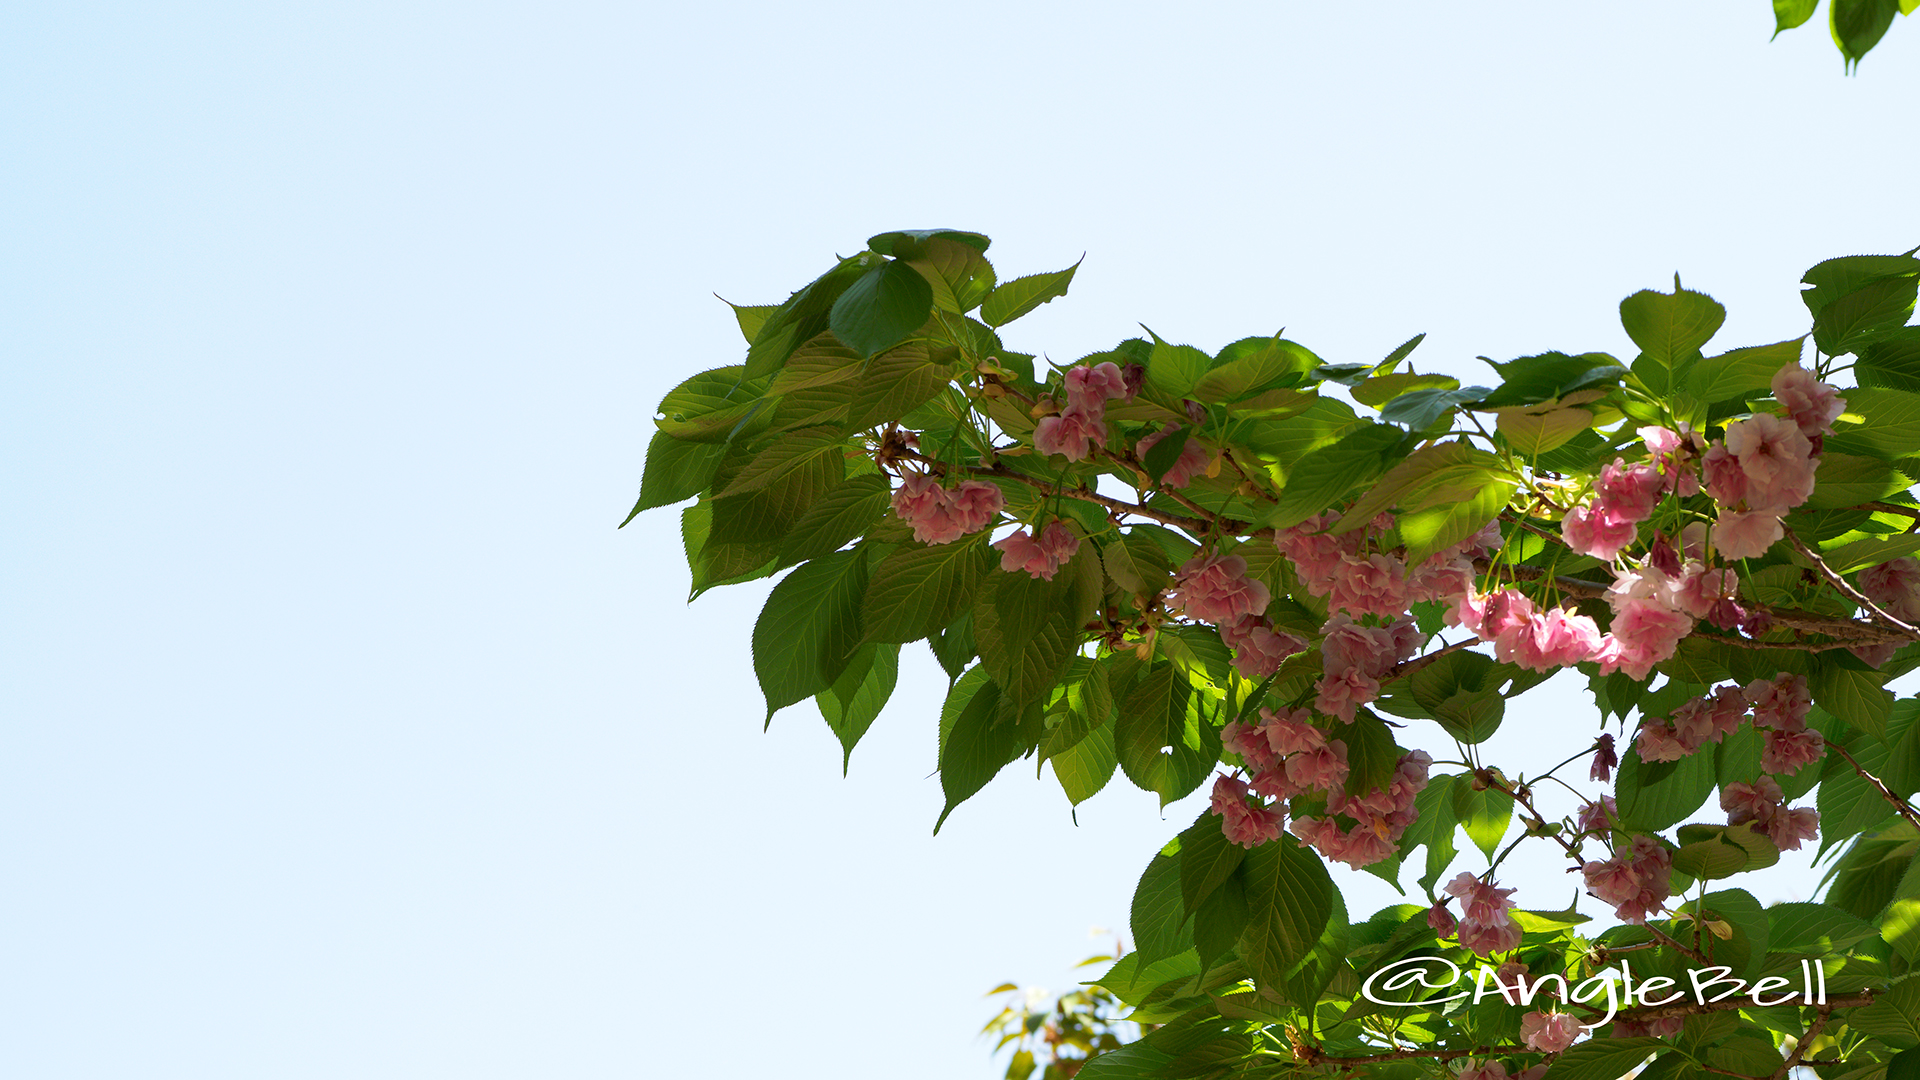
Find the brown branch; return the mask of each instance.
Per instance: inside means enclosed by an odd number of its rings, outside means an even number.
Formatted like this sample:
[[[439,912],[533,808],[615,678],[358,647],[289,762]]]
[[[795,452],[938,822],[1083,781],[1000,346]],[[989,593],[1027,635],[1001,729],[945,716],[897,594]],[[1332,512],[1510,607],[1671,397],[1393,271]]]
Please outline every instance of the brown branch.
[[[1920,507],[1906,506],[1881,502],[1866,502],[1859,505],[1860,507],[1883,512],[1889,512],[1914,518],[1920,521]]]
[[[1296,1059],[1310,1065],[1358,1065],[1419,1058],[1429,1058],[1442,1061],[1466,1057],[1491,1057],[1515,1054],[1538,1054],[1542,1052],[1523,1045],[1501,1045],[1466,1049],[1441,1050],[1437,1049],[1412,1049],[1387,1052],[1373,1055],[1337,1057],[1318,1054],[1316,1047],[1303,1047],[1296,1051]]]
[[[1738,995],[1714,1002],[1683,1002],[1658,1006],[1646,1006],[1618,1011],[1617,1017],[1638,1022],[1666,1018],[1690,1016],[1751,1007],[1751,1001]],[[1871,1005],[1875,999],[1874,991],[1863,991],[1852,995],[1831,999],[1820,1008],[1830,1010]]]
[[[1686,946],[1658,929],[1650,923],[1645,923],[1643,927],[1655,941],[1670,947],[1696,961],[1702,964],[1711,965],[1712,961],[1705,955],[1696,949]]]
[[[1905,800],[1896,795],[1880,778],[1864,769],[1854,757],[1843,747],[1837,743],[1829,741],[1825,743],[1827,749],[1839,754],[1857,773],[1877,790],[1896,810],[1901,816],[1920,829],[1920,814]]]
[[[1818,1015],[1802,1037],[1796,1040],[1794,1049],[1787,1057],[1781,1066],[1767,1080],[1783,1080],[1799,1062],[1806,1048],[1819,1034],[1830,1015],[1833,1005],[1821,1005],[1818,1011]]]
[[[1448,654],[1482,643],[1478,637],[1470,637],[1461,641],[1449,644],[1430,653],[1401,662],[1386,671],[1378,681],[1382,687],[1402,677],[1410,675]]]
[[[1784,531],[1787,538],[1801,555],[1811,561],[1824,577],[1847,597],[1870,612],[1874,618],[1883,624],[1898,631],[1910,640],[1920,641],[1920,629],[1888,613],[1846,581],[1840,574],[1831,569],[1817,553],[1806,545],[1791,529]]]

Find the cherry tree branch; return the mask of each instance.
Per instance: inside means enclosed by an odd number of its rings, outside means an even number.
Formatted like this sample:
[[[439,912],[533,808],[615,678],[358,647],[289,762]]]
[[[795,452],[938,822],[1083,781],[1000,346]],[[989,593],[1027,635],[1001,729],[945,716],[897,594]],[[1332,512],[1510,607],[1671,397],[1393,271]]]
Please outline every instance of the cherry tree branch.
[[[1910,640],[1920,641],[1920,629],[1888,613],[1846,581],[1841,575],[1830,568],[1817,552],[1808,547],[1792,530],[1784,530],[1786,537],[1801,555],[1811,561],[1824,577],[1847,597],[1871,613],[1876,620],[1889,627],[1898,631]]]
[[[1845,748],[1834,742],[1827,742],[1825,747],[1841,756],[1856,772],[1879,792],[1895,809],[1901,816],[1920,829],[1920,816],[1910,804],[1895,793],[1878,777],[1866,770]]]

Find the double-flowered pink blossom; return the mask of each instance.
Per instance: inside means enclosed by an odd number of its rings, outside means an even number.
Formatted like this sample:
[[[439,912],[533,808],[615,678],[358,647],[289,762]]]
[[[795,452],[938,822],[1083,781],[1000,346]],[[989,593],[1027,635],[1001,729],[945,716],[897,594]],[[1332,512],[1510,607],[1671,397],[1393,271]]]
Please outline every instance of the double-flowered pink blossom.
[[[1476,1061],[1472,1059],[1463,1059],[1464,1066],[1457,1075],[1457,1080],[1510,1080],[1510,1074],[1502,1063],[1494,1060]]]
[[[1582,832],[1603,833],[1609,829],[1613,821],[1619,819],[1615,797],[1602,795],[1598,801],[1583,804],[1576,817],[1576,824]]]
[[[1405,564],[1393,556],[1376,552],[1363,557],[1344,555],[1334,567],[1330,592],[1330,608],[1355,615],[1371,614],[1391,618],[1407,611],[1408,595]]]
[[[912,527],[914,539],[926,544],[945,544],[986,527],[1004,506],[1004,496],[997,485],[980,481],[966,481],[953,489],[943,488],[931,474],[914,474],[905,477],[890,499],[897,516]]]
[[[1655,567],[1648,564],[1638,569],[1619,572],[1606,597],[1614,612],[1612,623],[1594,657],[1599,663],[1603,675],[1623,670],[1636,680],[1646,680],[1654,665],[1673,656],[1679,642],[1695,627],[1695,617],[1675,607],[1675,582]]]
[[[1193,479],[1206,471],[1213,459],[1206,448],[1193,438],[1189,438],[1182,448],[1178,456],[1159,481],[1163,488],[1176,490],[1187,486]],[[1135,446],[1135,456],[1144,463],[1149,449],[1178,430],[1179,425],[1169,423],[1158,431],[1142,436]]]
[[[1430,907],[1427,914],[1428,925],[1441,937],[1453,936],[1457,928],[1459,922],[1447,907],[1448,900],[1442,899]]]
[[[1745,501],[1749,510],[1784,513],[1804,502],[1813,490],[1818,462],[1814,457],[1811,443],[1792,420],[1768,413],[1760,413],[1728,424],[1725,435],[1725,449],[1737,459],[1746,479]]]
[[[1570,1013],[1533,1011],[1522,1016],[1520,1029],[1521,1039],[1526,1046],[1539,1052],[1552,1053],[1563,1051],[1572,1046],[1584,1029],[1577,1017]]]
[[[1535,613],[1522,624],[1496,636],[1495,651],[1499,659],[1536,672],[1546,672],[1583,662],[1595,657],[1603,644],[1603,638],[1594,619],[1557,607],[1542,613]]]
[[[1803,842],[1817,837],[1819,816],[1813,808],[1786,808],[1782,789],[1770,776],[1761,776],[1752,784],[1736,782],[1723,785],[1720,804],[1728,812],[1727,824],[1736,825],[1751,822],[1780,850],[1798,850]]]
[[[1391,857],[1407,827],[1418,818],[1413,802],[1426,785],[1432,758],[1422,751],[1411,751],[1400,759],[1386,786],[1356,795],[1348,795],[1337,786],[1328,786],[1327,817],[1295,819],[1291,831],[1330,860],[1344,862],[1357,869]],[[1343,830],[1333,816],[1342,815],[1355,821],[1353,825]]]
[[[1627,464],[1617,457],[1614,462],[1604,467],[1594,485],[1594,499],[1590,505],[1573,507],[1562,519],[1562,536],[1575,552],[1610,561],[1637,539],[1637,525],[1651,517],[1659,498],[1670,486],[1656,465],[1644,463]]]
[[[1232,665],[1244,678],[1262,679],[1275,673],[1286,658],[1305,650],[1306,642],[1296,635],[1274,629],[1263,617],[1249,616],[1234,622],[1221,624],[1219,628],[1223,641],[1232,652]]]
[[[1909,623],[1920,622],[1920,561],[1910,555],[1870,567],[1860,572],[1857,579],[1861,593],[1888,614]]]
[[[1616,1038],[1643,1037],[1647,1036],[1663,1038],[1679,1034],[1685,1028],[1685,1016],[1672,1016],[1656,1018],[1648,1021],[1638,1021],[1625,1018],[1616,1018],[1611,1027],[1611,1035]]]
[[[1423,638],[1410,617],[1403,617],[1386,626],[1370,627],[1359,624],[1343,612],[1335,614],[1322,628],[1323,675],[1319,683],[1315,707],[1321,712],[1352,723],[1357,707],[1377,699],[1381,680],[1400,662],[1417,650]]]
[[[1043,529],[1036,539],[1023,528],[991,545],[1002,552],[1001,569],[1008,572],[1023,570],[1036,579],[1052,580],[1056,573],[1079,550],[1080,540],[1057,519]]]
[[[1690,461],[1704,446],[1704,440],[1698,435],[1686,430],[1683,424],[1684,434],[1659,426],[1645,426],[1638,428],[1636,433],[1641,437],[1661,475],[1663,491],[1675,493],[1684,498],[1697,493],[1700,489],[1699,478]]]
[[[1460,944],[1477,955],[1484,957],[1511,950],[1519,945],[1522,934],[1520,926],[1511,914],[1514,905],[1510,897],[1515,890],[1497,888],[1490,882],[1483,881],[1470,873],[1462,872],[1445,887],[1444,892],[1463,901],[1457,931]]]
[[[1249,805],[1247,800],[1251,790],[1245,782],[1223,774],[1217,778],[1211,795],[1210,808],[1212,813],[1221,816],[1223,833],[1229,841],[1249,848],[1279,838],[1284,822],[1284,811],[1277,805]]]
[[[1303,585],[1315,596],[1325,596],[1330,592],[1343,558],[1349,555],[1358,556],[1364,537],[1362,529],[1336,535],[1326,532],[1339,518],[1338,513],[1328,512],[1289,528],[1276,530],[1274,543],[1293,563]]]
[[[1033,446],[1043,454],[1062,454],[1070,461],[1085,460],[1094,445],[1106,446],[1108,434],[1104,419],[1105,401],[1127,396],[1126,379],[1115,363],[1107,362],[1096,365],[1071,368],[1064,377],[1068,404],[1059,414],[1042,418],[1035,426]]]
[[[1813,703],[1805,676],[1784,673],[1772,680],[1756,680],[1744,686],[1743,693],[1753,707],[1754,723],[1764,734],[1761,762],[1762,771],[1771,774],[1791,773],[1821,758],[1825,753],[1824,738],[1818,730],[1806,727],[1805,721]]]
[[[1582,871],[1588,891],[1603,901],[1615,907],[1617,917],[1626,923],[1641,924],[1652,913],[1661,910],[1670,894],[1671,870],[1671,853],[1654,837],[1642,835],[1635,837],[1629,850],[1605,861],[1593,860],[1583,864]]]
[[[1214,553],[1195,556],[1180,567],[1168,599],[1169,608],[1189,619],[1218,624],[1232,623],[1247,617],[1262,614],[1272,599],[1265,583],[1246,577],[1247,565],[1241,556]]]
[[[1846,400],[1839,397],[1836,388],[1819,380],[1813,373],[1795,363],[1781,368],[1772,378],[1771,386],[1775,399],[1783,406],[1802,434],[1810,438],[1832,433],[1832,422],[1845,412]]]
[[[1782,517],[1779,513],[1764,511],[1735,511],[1722,509],[1712,527],[1711,535],[1715,547],[1723,557],[1733,559],[1755,558],[1761,556],[1784,536]]]
[[[1678,760],[1709,743],[1717,743],[1737,729],[1746,716],[1749,702],[1738,687],[1727,686],[1720,688],[1711,694],[1692,699],[1675,708],[1666,720],[1650,720],[1642,725],[1636,745],[1642,760],[1652,762]]]

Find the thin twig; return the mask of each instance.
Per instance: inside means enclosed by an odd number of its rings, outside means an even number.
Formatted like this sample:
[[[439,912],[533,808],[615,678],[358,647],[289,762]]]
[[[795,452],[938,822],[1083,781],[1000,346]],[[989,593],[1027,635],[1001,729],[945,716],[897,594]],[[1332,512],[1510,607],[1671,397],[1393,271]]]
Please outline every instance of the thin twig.
[[[1843,757],[1861,777],[1871,784],[1886,800],[1894,806],[1897,812],[1920,829],[1920,816],[1910,804],[1895,794],[1881,779],[1864,769],[1848,751],[1837,743],[1829,741],[1825,743],[1827,748]]]
[[[1779,1068],[1772,1074],[1769,1080],[1783,1080],[1799,1062],[1805,1049],[1820,1033],[1831,1013],[1833,1005],[1819,1006],[1818,1015],[1802,1036],[1796,1040],[1794,1049]]]
[[[1920,641],[1920,629],[1890,614],[1847,582],[1840,574],[1831,569],[1817,553],[1806,545],[1791,529],[1784,530],[1787,538],[1801,555],[1811,561],[1824,577],[1847,597],[1870,612],[1875,619],[1899,632],[1910,640]]]

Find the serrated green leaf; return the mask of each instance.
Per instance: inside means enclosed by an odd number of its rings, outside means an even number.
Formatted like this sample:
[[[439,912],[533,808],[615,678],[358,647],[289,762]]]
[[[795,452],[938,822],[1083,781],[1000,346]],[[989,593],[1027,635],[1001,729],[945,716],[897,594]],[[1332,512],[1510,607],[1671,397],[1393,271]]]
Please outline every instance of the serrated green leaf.
[[[1757,395],[1769,388],[1772,378],[1782,367],[1797,363],[1804,347],[1805,337],[1765,345],[1737,349],[1698,361],[1687,374],[1686,388],[1696,399],[1707,402],[1716,402],[1747,395]]]
[[[1340,437],[1337,441],[1305,454],[1290,466],[1286,484],[1275,507],[1262,518],[1260,526],[1283,528],[1294,526],[1338,504],[1347,493],[1381,475],[1386,469],[1390,455],[1404,442],[1405,434],[1392,426],[1370,424]]]
[[[1335,887],[1322,861],[1288,834],[1250,850],[1241,867],[1251,917],[1236,950],[1259,986],[1277,990],[1297,963],[1315,946],[1333,912]]]
[[[1067,293],[1070,283],[1080,263],[1077,263],[1063,271],[1030,275],[1001,283],[994,288],[981,306],[980,317],[985,324],[997,328],[1023,316],[1039,306]]]
[[[827,690],[815,696],[816,703],[825,721],[843,747],[843,776],[849,767],[851,752],[887,703],[897,681],[898,645],[869,644],[861,647],[840,677]]]
[[[889,554],[875,569],[865,594],[863,619],[867,641],[909,642],[931,635],[970,610],[982,586],[995,568],[996,556],[986,545],[987,534],[982,531],[946,545],[906,544]]]
[[[863,358],[873,356],[901,342],[927,322],[933,306],[933,292],[925,277],[905,263],[895,260],[868,269],[837,297],[830,310],[829,326],[835,337]]]
[[[1702,753],[1689,755],[1678,762],[1649,764],[1642,762],[1635,747],[1630,745],[1622,755],[1615,779],[1617,805],[1624,823],[1635,831],[1659,831],[1677,824],[1702,805],[1713,791],[1715,779],[1713,755]]]
[[[1725,308],[1707,295],[1678,287],[1672,294],[1643,290],[1620,302],[1621,321],[1628,335],[1643,352],[1633,365],[1633,373],[1658,395],[1673,391],[1681,381],[1672,373],[1698,359],[1700,349],[1718,330],[1725,320]]]
[[[752,640],[755,672],[767,701],[769,718],[778,710],[829,689],[845,669],[860,640],[861,601],[867,582],[867,553],[858,549],[834,553],[801,565],[774,587],[755,625]]]
[[[1453,784],[1452,807],[1455,818],[1471,840],[1480,848],[1489,860],[1493,858],[1511,823],[1514,800],[1504,792],[1490,787],[1479,791],[1474,790],[1470,779],[1459,779]]]
[[[1053,754],[1047,759],[1070,802],[1077,806],[1103,789],[1110,780],[1118,765],[1113,724],[1107,723],[1096,727],[1066,749]]]
[[[662,432],[656,432],[650,440],[640,494],[632,510],[621,523],[622,528],[643,510],[673,504],[698,495],[710,485],[727,449],[726,444],[686,442],[674,439]]]

